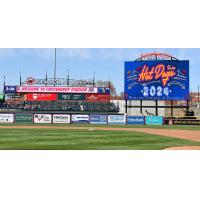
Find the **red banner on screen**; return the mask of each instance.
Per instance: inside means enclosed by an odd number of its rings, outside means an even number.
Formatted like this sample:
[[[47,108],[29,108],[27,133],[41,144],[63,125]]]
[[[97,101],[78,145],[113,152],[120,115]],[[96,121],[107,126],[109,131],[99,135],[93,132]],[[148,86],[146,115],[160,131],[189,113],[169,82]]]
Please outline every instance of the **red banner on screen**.
[[[57,99],[57,94],[52,93],[54,94],[40,93],[28,93],[27,96],[27,100],[32,101],[56,101]]]
[[[98,95],[98,100],[101,102],[109,102],[110,100],[110,95]]]
[[[86,94],[85,97],[86,101],[91,102],[109,102],[110,100],[110,95],[106,95],[96,94]]]

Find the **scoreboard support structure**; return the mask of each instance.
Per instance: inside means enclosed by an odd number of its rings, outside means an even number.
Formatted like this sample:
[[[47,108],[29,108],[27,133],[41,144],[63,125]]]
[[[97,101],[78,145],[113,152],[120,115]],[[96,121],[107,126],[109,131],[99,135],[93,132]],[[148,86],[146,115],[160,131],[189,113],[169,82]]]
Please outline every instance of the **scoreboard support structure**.
[[[161,101],[165,101],[163,100],[152,100],[156,103],[155,104],[149,105],[143,105],[143,101],[145,101],[145,99],[141,100],[129,100],[128,101],[126,91],[125,94],[125,113],[128,114],[129,109],[135,108],[139,108],[140,110],[140,112],[143,116],[143,108],[154,108],[155,110],[155,115],[158,115],[159,108],[170,108],[170,113],[172,117],[174,114],[174,109],[176,108],[180,109],[184,108],[185,109],[187,114],[189,113],[189,100],[185,100],[186,103],[184,105],[180,105],[174,104],[174,100],[170,100],[170,105],[159,105],[158,102]],[[142,54],[139,58],[134,61],[168,61],[179,61],[178,59],[170,55],[165,53],[154,52],[152,53]],[[131,101],[140,101],[140,104],[135,106],[131,105]],[[136,80],[135,77],[137,75],[133,74],[132,76],[134,80]],[[151,113],[146,113],[149,114],[153,114]],[[147,72],[146,70],[145,74]],[[136,70],[137,71],[138,67]],[[126,77],[126,75],[124,76]],[[126,80],[126,78],[124,79]]]
[[[135,105],[137,106],[128,105],[128,100],[125,100],[125,113],[128,114],[129,109],[135,108],[139,108],[140,109],[140,113],[143,114],[142,109],[145,108],[155,108],[155,114],[157,117],[158,113],[158,109],[161,108],[170,108],[171,114],[172,117],[173,115],[173,109],[176,108],[180,108],[178,109],[185,108],[187,113],[189,113],[189,100],[186,101],[186,105],[185,106],[183,105],[175,105],[173,104],[173,100],[171,100],[171,104],[169,105],[164,105],[160,106],[158,105],[158,101],[155,101],[155,106],[143,105],[142,102],[144,101],[140,100],[140,104],[139,106]]]

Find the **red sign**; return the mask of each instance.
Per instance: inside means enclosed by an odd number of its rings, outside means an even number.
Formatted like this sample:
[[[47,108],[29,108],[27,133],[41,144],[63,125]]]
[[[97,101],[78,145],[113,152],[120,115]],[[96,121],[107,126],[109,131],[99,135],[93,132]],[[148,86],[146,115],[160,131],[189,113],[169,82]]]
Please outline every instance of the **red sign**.
[[[157,52],[153,52],[151,53],[141,54],[140,58],[142,59],[145,58],[152,58],[156,57],[157,58],[161,57],[163,60],[164,58],[169,59],[170,58],[171,60],[172,56],[170,54]]]
[[[53,93],[49,94],[45,93],[28,93],[27,96],[27,100],[30,101],[56,101],[57,99],[57,95]]]
[[[110,100],[110,95],[95,94],[86,94],[85,97],[86,101],[91,102],[109,102]]]

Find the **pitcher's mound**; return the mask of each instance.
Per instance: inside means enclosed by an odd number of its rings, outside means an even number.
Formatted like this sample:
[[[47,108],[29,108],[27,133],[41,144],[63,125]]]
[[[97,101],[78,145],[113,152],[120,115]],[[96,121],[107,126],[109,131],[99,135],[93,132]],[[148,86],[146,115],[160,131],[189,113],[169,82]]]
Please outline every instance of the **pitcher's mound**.
[[[179,147],[173,147],[167,148],[164,150],[200,150],[200,146],[183,146]]]

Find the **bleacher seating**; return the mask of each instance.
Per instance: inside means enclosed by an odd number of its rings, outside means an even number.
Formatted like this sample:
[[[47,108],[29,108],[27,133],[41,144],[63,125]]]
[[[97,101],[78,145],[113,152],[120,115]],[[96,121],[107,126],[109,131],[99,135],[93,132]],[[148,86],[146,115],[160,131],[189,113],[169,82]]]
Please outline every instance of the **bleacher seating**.
[[[8,109],[10,108],[15,109],[19,109],[29,111],[66,111],[91,112],[118,112],[119,108],[114,105],[114,103],[110,102],[82,102],[78,101],[56,102],[52,102],[46,101],[48,102],[27,101],[24,102],[12,103],[5,103],[1,105],[1,108]]]

